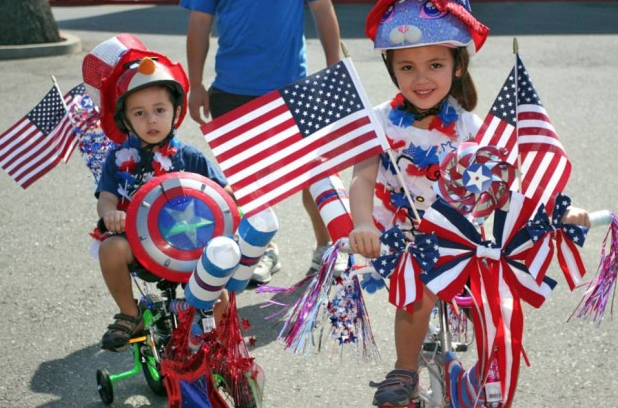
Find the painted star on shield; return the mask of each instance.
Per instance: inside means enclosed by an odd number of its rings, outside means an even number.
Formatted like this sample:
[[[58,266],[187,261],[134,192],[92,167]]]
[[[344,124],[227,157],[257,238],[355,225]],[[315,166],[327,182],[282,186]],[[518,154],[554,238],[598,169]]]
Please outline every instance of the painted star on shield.
[[[200,215],[196,211],[195,200],[191,200],[182,210],[178,210],[168,207],[163,208],[173,219],[175,223],[161,233],[168,240],[180,234],[184,234],[195,247],[206,245],[205,242],[200,242],[198,235],[198,228],[213,224],[213,221]]]

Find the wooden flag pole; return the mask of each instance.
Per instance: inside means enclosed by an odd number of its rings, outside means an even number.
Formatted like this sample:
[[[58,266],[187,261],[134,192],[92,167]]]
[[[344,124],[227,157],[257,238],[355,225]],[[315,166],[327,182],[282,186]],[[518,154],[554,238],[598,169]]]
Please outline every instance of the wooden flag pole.
[[[416,207],[409,191],[405,183],[405,179],[404,179],[398,166],[395,158],[391,149],[386,152],[388,155],[389,159],[393,165],[393,167],[395,170],[397,178],[400,183],[406,197],[411,207],[414,217],[419,224],[421,222],[421,218]],[[344,42],[341,42],[342,52],[345,58],[349,58],[349,53],[347,48]]]
[[[515,131],[517,154],[517,166],[516,175],[518,186],[518,192],[522,192],[522,183],[521,158],[518,141],[519,140],[518,125],[518,95],[519,91],[518,86],[518,59],[519,49],[518,42],[516,36],[513,39],[513,52],[515,55],[515,66],[514,70],[515,74],[514,82],[515,90]]]

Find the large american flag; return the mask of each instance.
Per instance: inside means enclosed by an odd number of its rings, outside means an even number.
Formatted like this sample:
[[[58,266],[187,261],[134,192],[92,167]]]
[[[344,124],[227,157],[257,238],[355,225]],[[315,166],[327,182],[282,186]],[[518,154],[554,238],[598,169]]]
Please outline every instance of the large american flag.
[[[537,206],[543,202],[548,208],[552,208],[556,193],[564,190],[571,172],[571,166],[566,153],[554,129],[519,55],[517,55],[516,65],[509,75],[476,137],[477,143],[482,146],[491,145],[507,148],[510,152],[508,160],[513,165],[521,164],[521,186],[515,185],[514,189],[519,188],[527,197],[532,198]]]
[[[315,182],[367,158],[381,153],[389,147],[386,139],[350,60],[346,59],[314,74],[256,99],[202,126],[202,131],[245,214],[255,213],[282,200]]]
[[[19,185],[25,189],[51,170],[61,161],[67,162],[78,142],[78,138],[73,129],[68,112],[68,108],[76,97],[83,95],[85,89],[83,84],[76,86],[63,97],[57,85],[56,83],[47,94],[27,115],[6,131],[0,135],[0,165]]]

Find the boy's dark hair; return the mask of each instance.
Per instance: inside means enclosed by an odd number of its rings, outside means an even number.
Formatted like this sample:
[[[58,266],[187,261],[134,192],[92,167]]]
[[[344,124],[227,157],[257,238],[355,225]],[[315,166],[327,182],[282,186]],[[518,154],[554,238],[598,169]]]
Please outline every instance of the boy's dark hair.
[[[478,94],[473,80],[468,70],[470,59],[469,51],[464,47],[457,48],[452,48],[451,51],[455,61],[454,69],[461,68],[461,75],[457,78],[453,77],[450,93],[465,110],[470,111],[474,110],[478,101]],[[393,69],[393,54],[394,50],[389,49],[382,56],[392,81],[398,88],[398,84]]]

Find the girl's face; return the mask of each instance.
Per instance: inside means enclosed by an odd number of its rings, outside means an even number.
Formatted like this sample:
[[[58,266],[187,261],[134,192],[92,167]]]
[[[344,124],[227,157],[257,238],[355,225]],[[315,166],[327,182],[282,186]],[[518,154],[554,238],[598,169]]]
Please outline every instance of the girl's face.
[[[431,109],[449,94],[453,78],[455,61],[451,49],[445,46],[436,45],[399,49],[393,50],[392,66],[401,94],[420,111]],[[460,75],[459,67],[455,72],[456,77]]]
[[[164,87],[160,86],[151,86],[134,92],[127,97],[125,103],[125,111],[126,117],[139,137],[142,141],[142,148],[148,143],[153,144],[160,143],[171,132],[174,109],[168,90]],[[179,106],[176,114],[176,121],[180,112]]]

